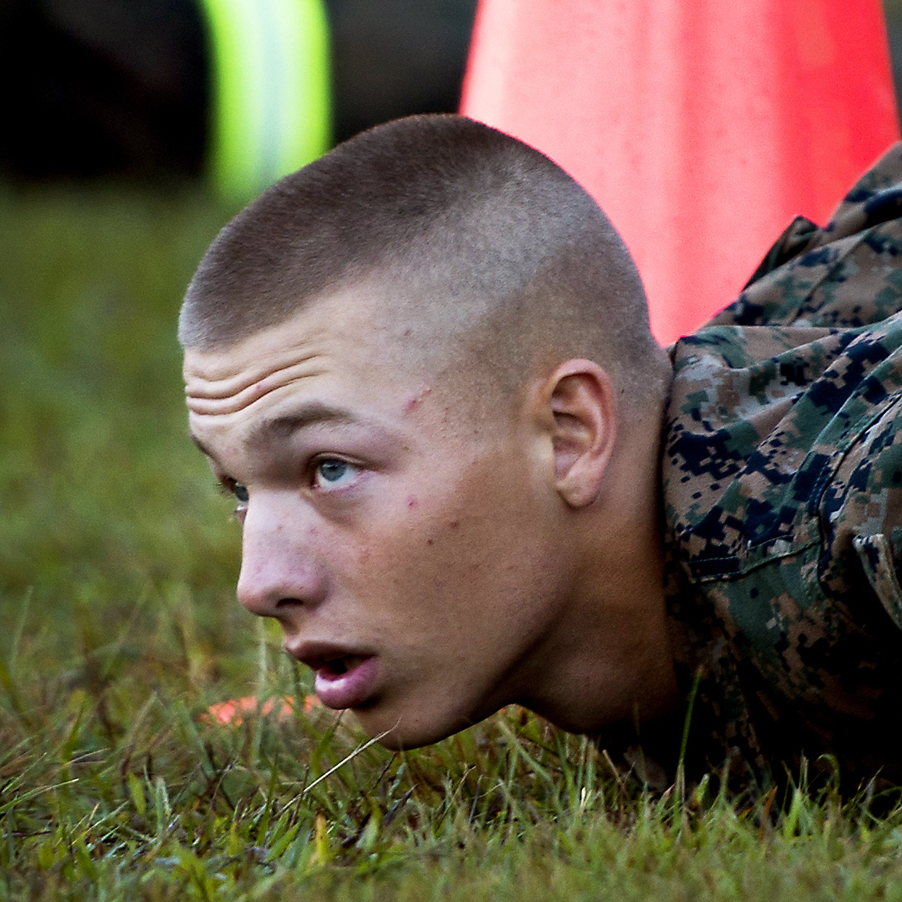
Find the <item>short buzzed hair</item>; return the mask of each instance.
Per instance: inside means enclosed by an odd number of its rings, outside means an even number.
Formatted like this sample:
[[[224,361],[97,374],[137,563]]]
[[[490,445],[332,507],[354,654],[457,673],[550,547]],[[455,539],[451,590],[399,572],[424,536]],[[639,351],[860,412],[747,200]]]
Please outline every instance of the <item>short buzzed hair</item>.
[[[360,134],[267,190],[222,230],[205,255],[189,287],[181,313],[179,337],[183,347],[206,351],[227,347],[262,329],[283,323],[307,303],[345,286],[388,277],[401,294],[418,297],[417,315],[424,311],[444,323],[447,336],[470,333],[471,344],[484,351],[490,342],[521,369],[539,357],[589,357],[606,366],[622,391],[641,393],[649,381],[648,367],[661,353],[650,334],[646,298],[635,266],[615,229],[585,190],[543,154],[502,132],[460,116],[432,115],[403,118]]]

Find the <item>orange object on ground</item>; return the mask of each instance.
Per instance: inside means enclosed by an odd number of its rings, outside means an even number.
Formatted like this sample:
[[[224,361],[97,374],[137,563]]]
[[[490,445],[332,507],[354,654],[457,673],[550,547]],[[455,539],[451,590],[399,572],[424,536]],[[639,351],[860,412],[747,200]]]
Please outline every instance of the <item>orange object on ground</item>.
[[[296,705],[294,697],[269,698],[262,701],[255,696],[251,696],[225,700],[214,704],[207,709],[207,714],[211,719],[223,724],[240,724],[245,716],[250,714],[265,716],[273,715],[279,720],[284,720],[290,717],[294,712]],[[302,709],[305,713],[322,706],[316,696],[304,696],[302,703]]]
[[[735,297],[771,243],[798,213],[822,223],[858,176],[899,136],[882,6],[878,0],[745,0],[731,4],[712,0],[480,0],[460,111],[512,134],[542,150],[580,181],[611,217],[637,261],[649,295],[653,329],[660,340],[670,341],[694,328]]]

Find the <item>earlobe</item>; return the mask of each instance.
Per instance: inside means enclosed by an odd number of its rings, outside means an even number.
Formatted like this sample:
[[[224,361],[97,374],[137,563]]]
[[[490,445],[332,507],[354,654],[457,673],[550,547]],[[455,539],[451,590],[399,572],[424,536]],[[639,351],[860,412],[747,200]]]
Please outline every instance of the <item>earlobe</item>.
[[[545,384],[545,397],[551,416],[546,421],[551,432],[554,461],[554,480],[556,489],[564,501],[572,508],[584,507],[595,501],[600,494],[603,478],[614,447],[616,410],[613,385],[606,371],[591,360],[570,360],[558,367]]]

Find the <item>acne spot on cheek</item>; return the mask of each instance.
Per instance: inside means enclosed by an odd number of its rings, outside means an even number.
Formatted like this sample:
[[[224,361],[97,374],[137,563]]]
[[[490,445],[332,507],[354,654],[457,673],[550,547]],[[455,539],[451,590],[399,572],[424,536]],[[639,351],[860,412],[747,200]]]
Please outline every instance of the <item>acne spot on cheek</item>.
[[[454,529],[458,528],[460,524],[459,520],[456,518],[452,520],[451,520],[449,524],[450,528]]]
[[[408,496],[406,503],[408,509],[415,509],[418,505],[418,499],[414,496]]]
[[[432,391],[431,387],[426,387],[417,393],[407,396],[405,403],[405,413],[411,413],[425,397],[429,395]]]

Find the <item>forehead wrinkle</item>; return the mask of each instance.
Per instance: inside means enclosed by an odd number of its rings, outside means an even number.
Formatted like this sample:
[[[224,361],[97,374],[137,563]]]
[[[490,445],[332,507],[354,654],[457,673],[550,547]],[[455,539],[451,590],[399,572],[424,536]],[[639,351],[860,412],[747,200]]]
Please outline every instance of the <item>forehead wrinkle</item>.
[[[259,378],[236,378],[230,388],[217,390],[214,383],[206,383],[206,391],[196,387],[200,380],[195,380],[193,384],[186,381],[186,402],[189,410],[198,414],[217,415],[225,415],[238,412],[251,406],[273,392],[300,381],[320,375],[323,371],[312,366],[311,361],[317,358],[311,355],[294,364],[276,369]],[[235,388],[236,384],[244,387]]]
[[[187,396],[208,399],[224,399],[237,394],[257,382],[261,382],[283,371],[291,371],[319,356],[314,352],[293,347],[278,355],[267,355],[267,359],[253,361],[247,365],[241,365],[237,372],[233,361],[218,361],[209,354],[204,361],[205,372],[199,371],[197,365],[189,367],[190,351],[186,356],[186,365],[184,374]]]

